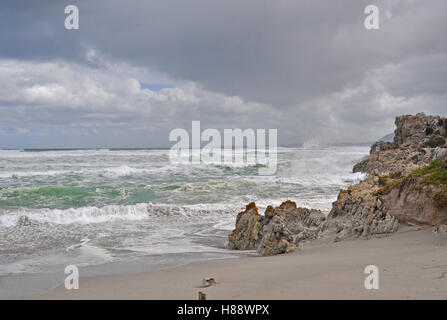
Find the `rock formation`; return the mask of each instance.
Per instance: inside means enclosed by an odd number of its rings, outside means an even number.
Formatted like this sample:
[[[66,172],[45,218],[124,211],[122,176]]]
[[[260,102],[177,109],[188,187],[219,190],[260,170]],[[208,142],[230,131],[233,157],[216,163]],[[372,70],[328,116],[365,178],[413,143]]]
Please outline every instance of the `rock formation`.
[[[236,220],[236,227],[229,236],[229,245],[228,245],[230,249],[245,250],[249,250],[256,249],[261,239],[262,235],[262,230],[264,217],[260,216],[254,201],[246,206],[246,209],[238,214]]]
[[[322,211],[303,208],[297,208],[295,203],[291,201],[287,201],[275,208],[268,206],[263,216],[258,214],[258,210],[254,202],[246,206],[246,210],[238,214],[236,221],[236,227],[229,237],[229,249],[245,250],[254,249],[261,255],[273,255],[292,251],[303,242],[317,238],[320,225],[326,219]]]
[[[303,208],[297,208],[296,203],[292,201],[288,200],[276,208],[270,206],[267,208],[264,216],[262,237],[257,249],[258,254],[263,255],[272,255],[294,251],[296,247],[301,245],[303,242],[317,238],[319,232],[319,228],[322,222],[326,219],[322,211]]]
[[[326,223],[321,226],[321,235],[335,235],[335,241],[339,241],[351,238],[358,237],[369,238],[375,236],[382,236],[396,231],[399,225],[398,220],[385,211],[383,201],[373,194],[379,190],[377,177],[373,176],[369,176],[366,180],[356,185],[351,186],[346,190],[342,190],[339,195],[337,200],[333,203],[333,207],[328,216]]]
[[[444,160],[435,160],[428,166],[413,171],[409,174],[379,177],[382,185],[376,194],[378,199],[383,202],[383,211],[395,217],[403,223],[412,223],[420,225],[435,226],[447,222],[447,162]]]
[[[369,174],[368,180],[374,181],[374,185],[366,188],[371,188],[374,198],[383,203],[380,210],[396,218],[402,223],[410,222],[421,225],[434,226],[447,221],[447,149],[444,138],[447,134],[447,119],[436,116],[426,116],[423,112],[414,116],[408,115],[397,117],[395,122],[396,126],[393,148],[373,153],[368,157],[354,166],[354,172],[364,172]],[[360,187],[366,182],[362,182],[356,188]]]
[[[256,249],[259,255],[271,255],[290,252],[308,241],[321,237],[333,237],[334,242],[357,237],[367,238],[379,237],[391,234],[397,230],[400,224],[409,223],[433,228],[437,232],[444,232],[447,224],[447,148],[446,144],[447,130],[447,119],[436,116],[430,116],[420,113],[414,116],[408,115],[397,117],[395,122],[396,126],[393,143],[380,141],[372,145],[370,155],[354,166],[354,172],[364,172],[369,175],[360,183],[340,191],[339,195],[327,217],[321,211],[303,208],[297,208],[295,203],[289,200],[274,208],[269,205],[264,214],[260,215],[254,203],[249,204],[245,210],[237,215],[236,228],[229,237],[229,249]]]
[[[402,172],[408,169],[413,170],[421,166],[430,164],[432,160],[434,151],[436,149],[422,148],[400,148],[396,149],[390,149],[373,153],[355,165],[354,164],[353,172],[362,172],[370,174],[379,173],[384,175],[396,172]]]
[[[445,148],[447,133],[447,125],[446,118],[442,118],[438,116],[427,116],[423,113],[419,113],[415,115],[405,115],[397,117],[395,121],[396,127],[394,141],[395,146],[407,146],[415,148],[420,147],[431,147],[431,148],[444,146]]]

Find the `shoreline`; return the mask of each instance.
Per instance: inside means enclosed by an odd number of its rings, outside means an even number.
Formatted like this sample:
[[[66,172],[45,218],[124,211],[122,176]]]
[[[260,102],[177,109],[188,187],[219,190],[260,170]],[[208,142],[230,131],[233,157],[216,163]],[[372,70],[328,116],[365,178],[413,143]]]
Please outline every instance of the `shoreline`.
[[[285,255],[262,257],[244,257],[236,259],[207,260],[150,272],[87,277],[80,277],[78,290],[66,290],[63,285],[40,294],[29,297],[27,299],[174,299],[197,300],[199,290],[207,294],[207,299],[255,299],[259,300],[270,299],[447,299],[447,257],[445,253],[447,248],[447,234],[435,234],[429,229],[419,230],[407,227],[390,236],[368,240],[356,239],[333,243],[331,238],[318,239],[301,250]],[[365,290],[364,285],[365,277],[364,268],[372,264],[379,268],[379,290]],[[200,288],[203,278],[216,278],[217,284],[207,288]]]
[[[205,261],[215,261],[231,259],[237,259],[255,254],[255,252],[247,251],[240,251],[226,250],[229,252],[224,252],[178,253],[163,255],[153,255],[140,258],[135,260],[121,261],[112,261],[100,264],[84,266],[79,266],[79,274],[85,278],[94,278],[100,276],[111,276],[128,275],[155,272],[172,268],[176,268],[194,263],[199,263]],[[64,273],[64,269],[61,265],[60,271],[56,271],[29,273],[13,273],[0,276],[0,300],[10,299],[15,300],[28,299],[31,297],[43,294],[52,290],[64,284],[64,280],[68,275]]]

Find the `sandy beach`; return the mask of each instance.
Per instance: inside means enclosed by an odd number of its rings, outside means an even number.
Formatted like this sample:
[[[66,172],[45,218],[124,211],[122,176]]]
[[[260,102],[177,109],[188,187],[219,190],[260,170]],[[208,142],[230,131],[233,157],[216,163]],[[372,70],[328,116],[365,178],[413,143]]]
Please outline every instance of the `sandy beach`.
[[[447,299],[447,234],[435,234],[430,229],[420,230],[402,228],[397,234],[384,238],[368,240],[358,239],[335,243],[328,239],[321,239],[300,250],[290,254],[267,257],[254,257],[200,262],[178,267],[146,273],[83,278],[81,272],[79,290],[66,290],[63,285],[47,292],[31,298],[36,299],[197,299],[199,290],[207,294],[207,299]],[[368,275],[363,271],[367,265],[376,265],[379,269],[379,290],[366,290],[363,283]],[[199,288],[203,278],[215,278],[218,284],[205,288]]]

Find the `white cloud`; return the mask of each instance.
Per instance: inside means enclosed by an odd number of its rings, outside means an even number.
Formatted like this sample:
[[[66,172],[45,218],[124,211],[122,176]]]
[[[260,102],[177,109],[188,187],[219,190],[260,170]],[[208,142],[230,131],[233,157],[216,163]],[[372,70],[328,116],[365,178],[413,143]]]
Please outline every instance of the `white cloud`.
[[[193,120],[203,120],[210,125],[222,123],[222,114],[237,114],[239,119],[243,116],[256,116],[260,111],[264,115],[274,115],[273,109],[269,106],[252,102],[245,102],[241,97],[233,97],[205,90],[195,83],[186,81],[175,81],[165,77],[163,81],[173,85],[157,91],[141,88],[141,83],[158,83],[156,78],[145,68],[132,67],[125,64],[100,61],[100,65],[89,66],[65,62],[37,62],[2,59],[0,63],[0,109],[4,116],[0,121],[4,126],[5,122],[20,124],[26,123],[34,125],[68,124],[70,128],[94,127],[94,129],[83,130],[81,134],[97,133],[99,127],[110,127],[131,129],[145,127],[149,130],[153,130],[163,124],[169,130]]]

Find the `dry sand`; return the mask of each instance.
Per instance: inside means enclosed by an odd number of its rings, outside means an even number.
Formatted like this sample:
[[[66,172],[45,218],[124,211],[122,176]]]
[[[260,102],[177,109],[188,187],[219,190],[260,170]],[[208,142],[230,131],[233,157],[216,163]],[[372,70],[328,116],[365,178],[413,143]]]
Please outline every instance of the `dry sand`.
[[[417,231],[405,230],[386,238],[367,240],[360,239],[330,244],[328,240],[320,240],[299,251],[290,254],[270,257],[252,257],[192,263],[188,265],[149,273],[106,276],[80,278],[80,290],[67,290],[62,286],[33,298],[42,299],[197,299],[199,291],[206,293],[208,299],[447,299],[447,234],[435,234],[428,230]],[[364,272],[365,267],[372,264],[379,268],[379,290],[365,290],[364,281],[367,276]],[[214,277],[219,284],[203,289],[199,288],[203,278]]]

